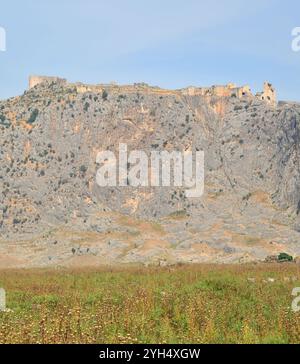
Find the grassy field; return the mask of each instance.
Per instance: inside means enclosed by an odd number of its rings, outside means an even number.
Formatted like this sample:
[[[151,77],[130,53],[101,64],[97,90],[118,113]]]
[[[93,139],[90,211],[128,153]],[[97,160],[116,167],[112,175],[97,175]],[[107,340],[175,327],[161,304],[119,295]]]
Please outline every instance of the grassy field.
[[[7,343],[300,343],[300,314],[291,311],[292,289],[300,285],[300,268],[295,264],[260,265],[230,266],[202,265],[196,266],[182,266],[174,268],[132,268],[106,269],[95,271],[88,270],[66,271],[61,270],[17,271],[0,271],[0,287],[5,288],[7,295],[7,307],[14,311],[0,313],[0,343]]]

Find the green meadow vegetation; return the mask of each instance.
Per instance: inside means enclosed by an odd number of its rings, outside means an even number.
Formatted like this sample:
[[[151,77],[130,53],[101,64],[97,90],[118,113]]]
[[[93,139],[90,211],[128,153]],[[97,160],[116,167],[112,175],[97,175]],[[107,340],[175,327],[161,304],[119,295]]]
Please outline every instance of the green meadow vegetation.
[[[0,286],[6,289],[8,312],[0,312],[0,343],[300,343],[300,313],[293,312],[291,308],[293,287],[300,287],[300,267],[293,263],[275,263],[273,264],[239,265],[194,265],[159,268],[149,268],[129,267],[72,270],[10,270],[0,271]]]

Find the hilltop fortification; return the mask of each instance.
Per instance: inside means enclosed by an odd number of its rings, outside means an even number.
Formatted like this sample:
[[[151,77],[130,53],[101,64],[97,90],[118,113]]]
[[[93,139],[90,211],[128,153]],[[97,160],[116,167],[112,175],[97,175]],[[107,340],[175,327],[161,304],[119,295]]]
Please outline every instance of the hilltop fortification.
[[[249,86],[249,85],[238,87],[235,83],[230,83],[226,85],[214,85],[210,87],[195,87],[193,86],[177,90],[169,90],[150,86],[144,83],[137,83],[133,85],[118,85],[114,83],[106,84],[89,85],[81,83],[68,83],[65,79],[57,77],[37,76],[29,76],[29,90],[39,84],[47,82],[49,83],[54,82],[59,82],[71,87],[75,87],[78,93],[93,92],[102,92],[104,89],[113,92],[125,92],[129,93],[136,92],[139,90],[143,92],[148,92],[162,94],[179,94],[192,96],[213,97],[235,97],[240,99],[248,97],[249,98],[257,98],[271,105],[277,105],[276,92],[272,85],[268,82],[264,82],[263,91],[253,95]]]
[[[42,76],[33,75],[29,76],[29,89],[33,88],[34,87],[39,84],[46,82],[50,83],[53,82],[65,83],[67,82],[66,79],[63,79],[58,77],[46,76]]]

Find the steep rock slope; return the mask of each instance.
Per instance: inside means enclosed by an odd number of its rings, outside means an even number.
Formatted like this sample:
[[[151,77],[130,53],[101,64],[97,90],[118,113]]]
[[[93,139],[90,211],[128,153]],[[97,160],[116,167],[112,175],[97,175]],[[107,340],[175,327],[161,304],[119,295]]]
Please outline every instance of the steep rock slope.
[[[191,96],[175,93],[155,92],[146,88],[127,93],[122,87],[96,92],[79,92],[76,87],[58,82],[45,82],[34,87],[21,96],[0,102],[0,189],[0,266],[91,265],[124,262],[160,263],[185,262],[242,262],[260,259],[283,250],[295,255],[300,253],[299,232],[300,193],[299,188],[300,106],[296,104],[281,104],[275,107],[253,98]],[[142,150],[149,153],[153,150],[203,150],[205,154],[205,193],[201,198],[187,199],[183,188],[150,187],[138,188],[128,187],[100,188],[96,183],[96,156],[98,151],[105,150],[117,151],[119,143],[127,143],[129,150]]]

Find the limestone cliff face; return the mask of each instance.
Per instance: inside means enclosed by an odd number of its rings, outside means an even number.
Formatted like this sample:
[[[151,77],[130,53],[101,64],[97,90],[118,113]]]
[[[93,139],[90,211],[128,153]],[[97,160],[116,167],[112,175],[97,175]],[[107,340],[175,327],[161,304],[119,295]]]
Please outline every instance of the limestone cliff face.
[[[0,102],[0,187],[2,192],[0,196],[0,266],[95,265],[111,262],[239,262],[263,259],[268,255],[282,251],[296,255],[300,253],[299,237],[300,175],[299,164],[300,106],[296,104],[276,104],[267,98],[253,96],[247,87],[241,89],[232,84],[224,88],[190,89],[172,91],[149,87],[143,84],[122,87],[115,85],[88,86],[53,80],[39,82],[22,96]],[[126,143],[131,150],[203,150],[205,154],[205,194],[200,198],[188,199],[182,188],[171,187],[167,188],[100,188],[96,183],[96,153],[101,150],[117,151],[120,142]],[[273,92],[267,84],[263,95]]]

